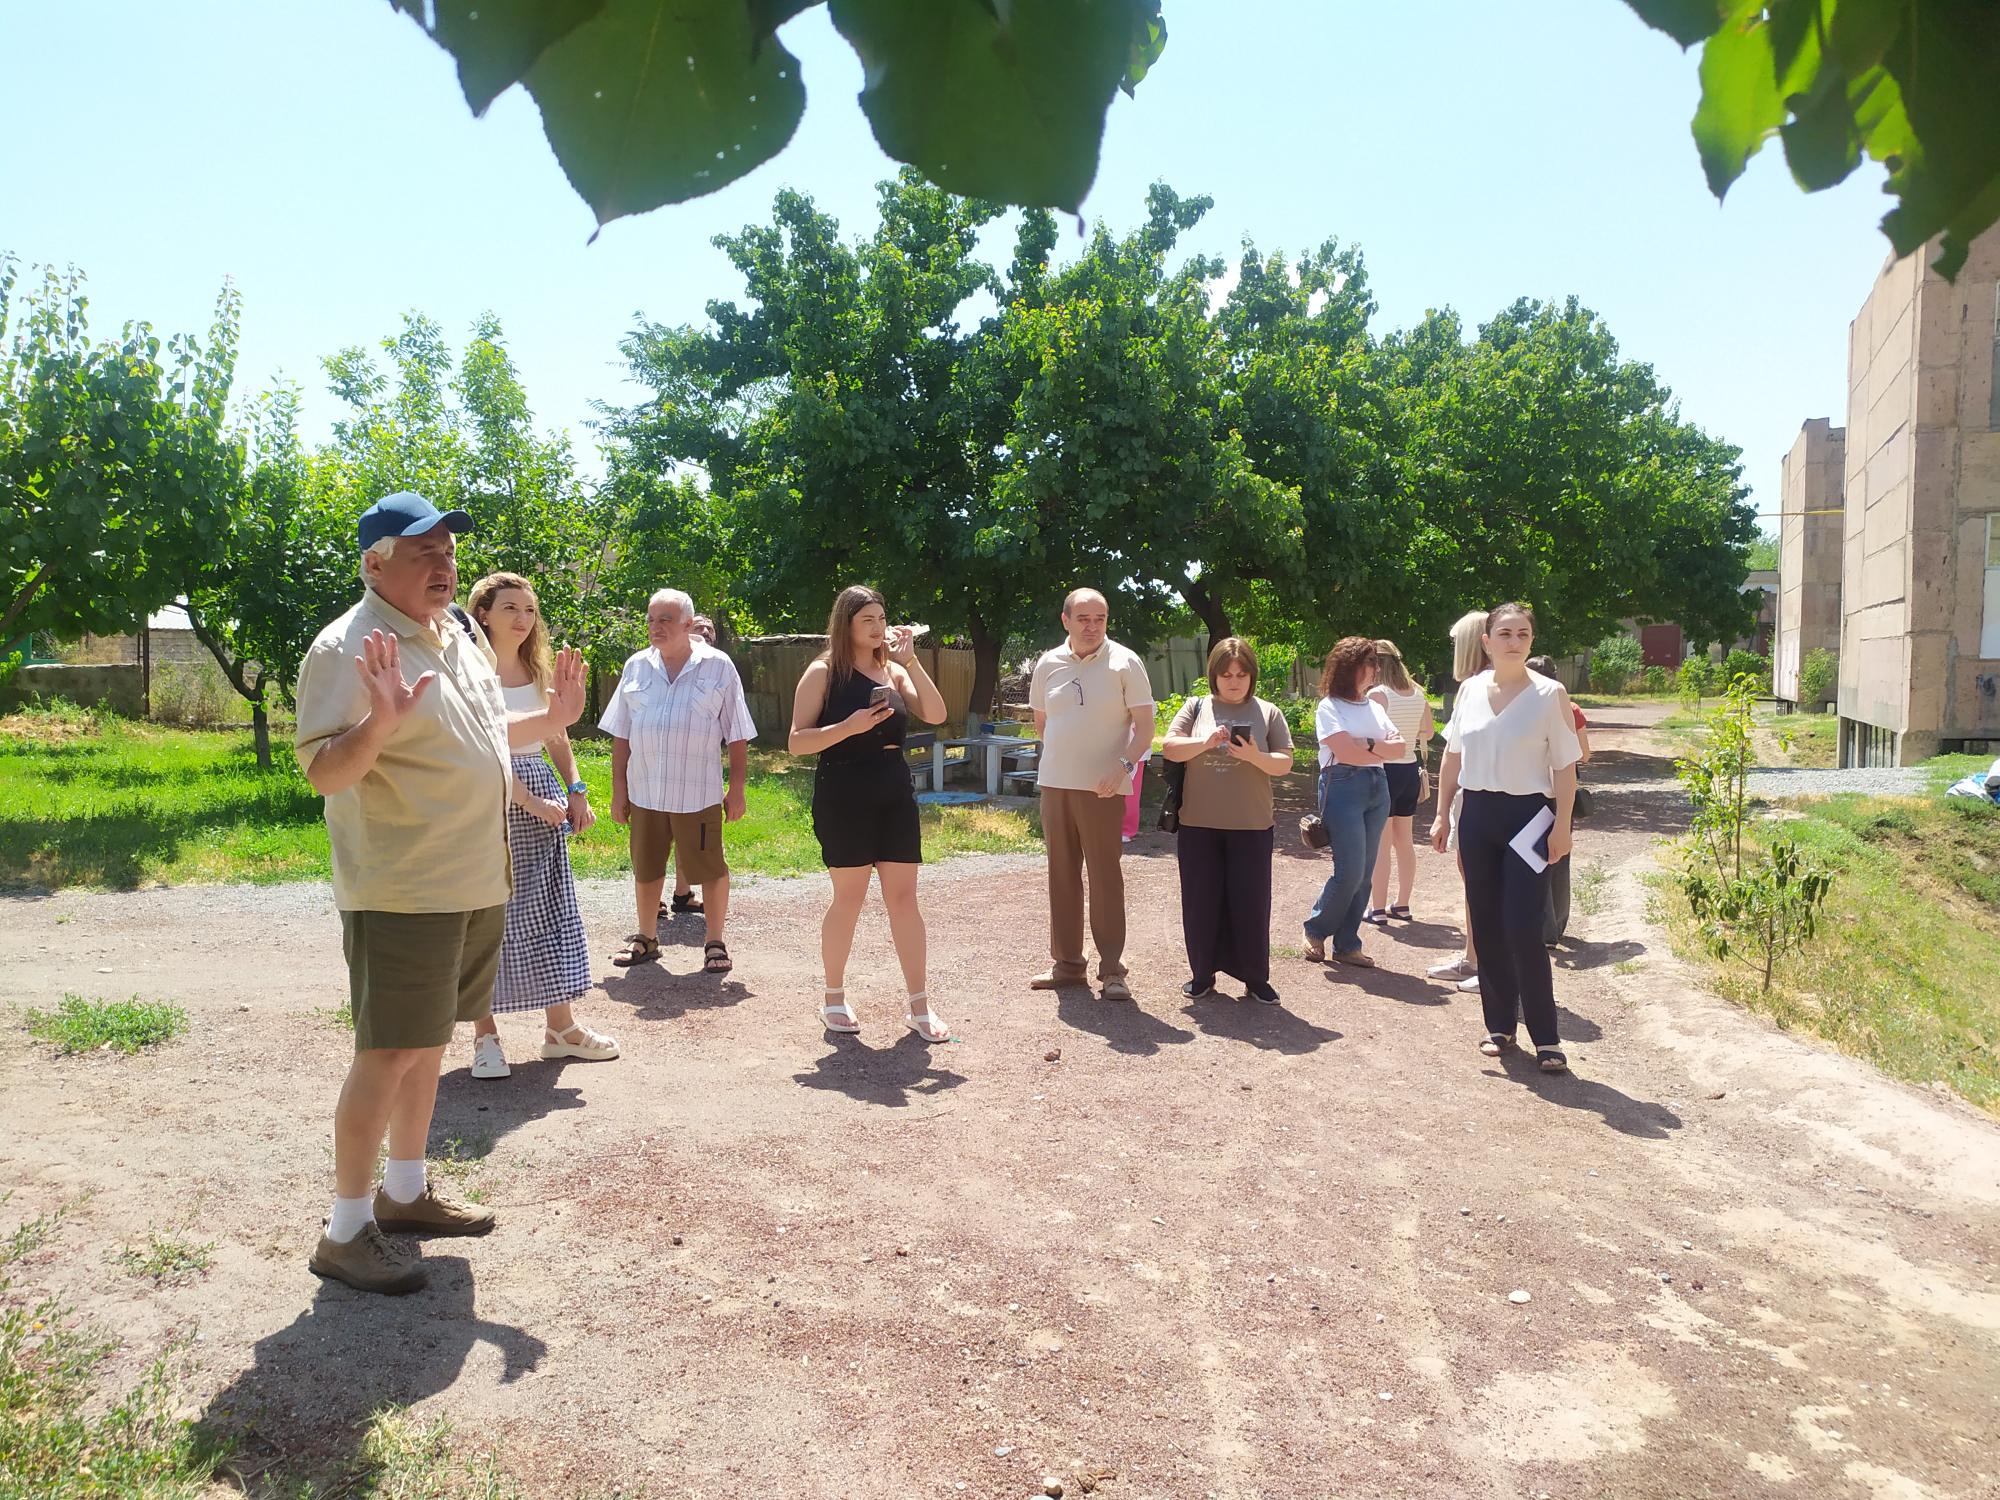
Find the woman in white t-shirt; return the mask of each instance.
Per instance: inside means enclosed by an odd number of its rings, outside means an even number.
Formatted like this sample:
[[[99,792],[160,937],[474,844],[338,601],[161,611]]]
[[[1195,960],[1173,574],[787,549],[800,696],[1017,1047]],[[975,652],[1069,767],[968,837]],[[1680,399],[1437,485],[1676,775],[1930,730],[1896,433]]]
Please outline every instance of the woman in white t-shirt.
[[[1527,606],[1509,602],[1489,611],[1483,643],[1493,666],[1463,683],[1447,730],[1439,793],[1441,805],[1464,792],[1456,839],[1464,876],[1471,932],[1480,956],[1480,988],[1486,1031],[1480,1050],[1491,1057],[1516,1046],[1517,1013],[1525,1020],[1543,1071],[1562,1072],[1568,1064],[1560,1046],[1550,960],[1542,939],[1550,865],[1569,857],[1579,750],[1567,698],[1556,681],[1529,672],[1526,662],[1533,649],[1534,619]],[[1433,847],[1442,854],[1447,849],[1450,831],[1441,820],[1433,830]]]
[[[1414,814],[1425,793],[1426,758],[1435,727],[1428,697],[1411,677],[1394,642],[1386,639],[1375,642],[1378,680],[1368,695],[1380,703],[1407,747],[1401,760],[1384,763],[1391,801],[1371,882],[1370,907],[1363,920],[1384,927],[1391,918],[1407,921],[1413,919],[1409,904],[1415,876]],[[1387,902],[1392,864],[1397,864],[1397,903]]]
[[[1376,680],[1375,641],[1359,636],[1342,639],[1328,655],[1321,674],[1321,697],[1315,712],[1315,734],[1320,744],[1319,813],[1328,836],[1334,868],[1304,926],[1308,956],[1318,961],[1329,960],[1358,967],[1374,967],[1374,960],[1362,951],[1360,930],[1375,859],[1389,811],[1389,792],[1383,764],[1400,758],[1407,747],[1381,705],[1366,695]]]

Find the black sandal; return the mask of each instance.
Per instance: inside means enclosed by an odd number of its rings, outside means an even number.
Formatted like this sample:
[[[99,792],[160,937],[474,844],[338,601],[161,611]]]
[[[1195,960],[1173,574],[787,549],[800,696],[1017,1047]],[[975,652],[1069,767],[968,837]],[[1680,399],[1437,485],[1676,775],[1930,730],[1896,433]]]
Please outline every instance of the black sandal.
[[[1558,1048],[1537,1048],[1537,1061],[1542,1072],[1549,1073],[1567,1072],[1568,1067],[1566,1055]]]
[[[612,957],[611,962],[616,966],[627,967],[646,962],[657,961],[661,955],[661,949],[657,937],[648,937],[636,933],[629,936],[623,949]]]
[[[1519,1044],[1514,1036],[1495,1033],[1487,1036],[1478,1047],[1483,1056],[1496,1057],[1507,1051],[1514,1050]]]
[[[704,945],[703,971],[712,974],[720,974],[728,972],[733,968],[733,963],[723,942],[719,940],[709,940]]]
[[[671,905],[662,907],[662,915],[701,914],[705,909],[703,901],[695,896],[692,891],[674,893],[671,900]]]

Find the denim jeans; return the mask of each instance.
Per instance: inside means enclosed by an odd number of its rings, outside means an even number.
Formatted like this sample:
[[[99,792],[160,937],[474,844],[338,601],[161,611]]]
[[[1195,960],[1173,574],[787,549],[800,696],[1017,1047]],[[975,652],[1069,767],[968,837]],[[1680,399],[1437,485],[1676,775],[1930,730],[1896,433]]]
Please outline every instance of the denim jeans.
[[[1324,942],[1330,938],[1335,952],[1352,952],[1361,948],[1360,928],[1382,832],[1390,808],[1386,773],[1380,768],[1335,764],[1319,770],[1319,813],[1330,840],[1333,870],[1303,928],[1311,938]]]

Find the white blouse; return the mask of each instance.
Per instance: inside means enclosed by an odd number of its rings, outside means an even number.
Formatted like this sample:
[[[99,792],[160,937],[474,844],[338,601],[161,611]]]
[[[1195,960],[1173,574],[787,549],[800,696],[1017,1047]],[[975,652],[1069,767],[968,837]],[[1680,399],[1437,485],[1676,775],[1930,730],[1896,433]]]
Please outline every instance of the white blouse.
[[[1395,727],[1380,702],[1371,698],[1356,701],[1322,697],[1318,702],[1315,713],[1315,738],[1319,743],[1319,767],[1324,768],[1334,763],[1333,754],[1323,742],[1335,733],[1344,732],[1359,738],[1372,738],[1378,741],[1394,737]]]
[[[1582,751],[1559,683],[1531,672],[1527,684],[1496,716],[1488,698],[1494,675],[1489,669],[1462,683],[1445,736],[1447,748],[1461,754],[1460,788],[1518,795],[1554,795],[1553,772],[1578,763]]]

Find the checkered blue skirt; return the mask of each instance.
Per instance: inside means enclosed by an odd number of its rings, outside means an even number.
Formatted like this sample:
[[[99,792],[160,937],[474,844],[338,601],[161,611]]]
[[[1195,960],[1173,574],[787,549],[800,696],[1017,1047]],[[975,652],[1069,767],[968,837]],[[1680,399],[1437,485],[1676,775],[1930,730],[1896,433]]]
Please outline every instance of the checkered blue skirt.
[[[589,957],[567,850],[568,825],[553,828],[509,802],[506,815],[514,888],[506,909],[503,940],[492,1008],[495,1013],[519,1013],[573,1000],[591,989]],[[564,788],[539,752],[512,757],[512,772],[534,795],[556,801],[565,800]]]

